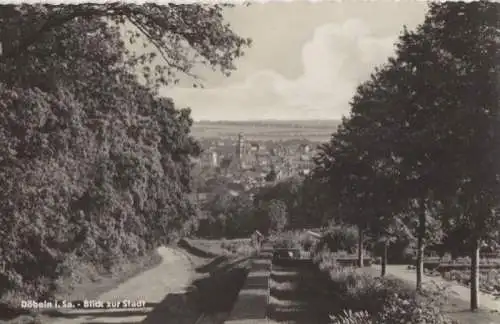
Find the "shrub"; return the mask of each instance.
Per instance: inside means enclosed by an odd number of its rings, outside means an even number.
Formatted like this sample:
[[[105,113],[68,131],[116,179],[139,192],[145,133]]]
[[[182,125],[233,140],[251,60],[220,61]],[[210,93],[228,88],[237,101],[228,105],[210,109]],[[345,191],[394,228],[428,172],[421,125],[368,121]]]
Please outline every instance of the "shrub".
[[[337,227],[316,247],[313,257],[313,261],[317,265],[321,275],[325,277],[324,292],[331,299],[331,314],[332,324],[355,324],[359,323],[376,324],[397,324],[401,323],[442,324],[453,323],[450,319],[440,313],[440,305],[445,298],[443,289],[430,289],[421,294],[417,293],[415,289],[402,280],[396,279],[375,277],[369,274],[357,271],[352,267],[344,267],[340,253],[340,247],[347,248],[347,253],[349,247],[346,242],[356,245],[355,232],[343,235]],[[329,247],[333,244],[334,253]]]
[[[414,291],[409,289],[401,281],[378,278],[375,278],[366,274],[357,274],[349,277],[348,288],[344,297],[344,307],[358,311],[365,310],[372,315],[380,313],[390,301],[391,296],[395,293],[407,299],[412,299],[414,296]]]
[[[358,238],[358,234],[356,229],[352,227],[333,227],[323,236],[319,242],[316,247],[318,250],[322,250],[326,248],[332,252],[345,251],[350,254],[355,253],[357,248]]]
[[[354,268],[341,267],[335,260],[334,254],[324,251],[316,256],[316,263],[326,280],[325,286],[325,293],[329,296],[332,303],[331,311],[333,323],[354,323],[395,324],[400,323],[445,324],[452,323],[448,318],[440,313],[440,303],[444,296],[442,290],[431,289],[422,294],[417,293],[410,285],[398,279],[375,277],[369,274],[355,271]]]
[[[365,274],[358,274],[354,272],[341,272],[335,271],[332,280],[337,291],[337,302],[343,310],[340,317],[346,321],[341,323],[352,323],[348,320],[354,321],[367,318],[367,314],[371,315],[371,323],[381,324],[404,323],[443,324],[454,323],[440,312],[440,298],[442,298],[442,292],[434,290],[427,292],[423,295],[418,294],[415,290],[402,281],[395,279],[376,278]]]
[[[337,261],[335,254],[325,249],[324,250],[317,252],[313,254],[313,262],[318,265],[319,269],[321,270],[330,269],[332,270],[340,267],[340,266]]]
[[[417,295],[416,298],[406,298],[395,293],[385,305],[383,311],[376,315],[376,323],[385,323],[389,324],[404,323],[440,324],[449,324],[456,323],[442,313],[437,300],[428,295],[422,296]]]
[[[365,311],[356,312],[352,312],[352,310],[344,310],[341,314],[334,316],[330,316],[331,321],[332,320],[331,324],[368,324],[373,322],[372,316],[367,312]]]
[[[318,243],[318,240],[305,233],[303,233],[299,238],[299,240],[300,244],[304,251],[314,251],[315,248]]]

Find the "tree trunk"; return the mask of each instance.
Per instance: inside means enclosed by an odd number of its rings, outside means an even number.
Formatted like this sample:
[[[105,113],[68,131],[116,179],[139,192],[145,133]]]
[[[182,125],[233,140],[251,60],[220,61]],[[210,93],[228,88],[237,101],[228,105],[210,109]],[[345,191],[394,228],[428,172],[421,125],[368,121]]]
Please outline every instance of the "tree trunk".
[[[478,294],[479,286],[479,271],[480,251],[480,247],[479,240],[474,240],[472,245],[471,258],[471,263],[470,286],[470,311],[474,311],[478,310],[479,306]]]
[[[424,240],[426,232],[426,222],[425,205],[423,201],[421,203],[419,215],[419,223],[417,237],[417,249],[416,272],[416,287],[417,291],[422,291],[422,285],[424,269],[424,260],[425,244]]]
[[[382,263],[381,261],[381,276],[383,277],[386,275],[387,259],[388,246],[388,242],[383,242]]]
[[[363,246],[364,236],[364,232],[362,227],[360,226],[358,226],[358,266],[363,268],[364,264]]]

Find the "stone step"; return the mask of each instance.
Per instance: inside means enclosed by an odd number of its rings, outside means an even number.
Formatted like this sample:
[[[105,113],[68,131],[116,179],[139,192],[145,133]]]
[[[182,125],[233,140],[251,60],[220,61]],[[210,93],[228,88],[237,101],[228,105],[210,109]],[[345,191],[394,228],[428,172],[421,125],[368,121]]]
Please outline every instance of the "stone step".
[[[264,246],[260,253],[252,258],[252,266],[246,281],[238,296],[238,298],[229,318],[225,323],[228,324],[254,324],[273,323],[267,319],[267,310],[269,299],[269,278],[271,270],[271,254],[265,250],[272,252],[272,248],[267,250]]]

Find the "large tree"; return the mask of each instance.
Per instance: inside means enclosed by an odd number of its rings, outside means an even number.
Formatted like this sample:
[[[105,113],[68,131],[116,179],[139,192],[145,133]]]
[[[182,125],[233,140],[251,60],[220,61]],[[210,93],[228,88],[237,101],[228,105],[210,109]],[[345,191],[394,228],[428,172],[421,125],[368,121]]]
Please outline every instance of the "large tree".
[[[440,180],[432,189],[435,198],[448,205],[457,204],[455,223],[459,226],[467,226],[469,235],[471,263],[471,310],[477,309],[479,249],[483,240],[498,226],[497,215],[494,211],[500,200],[498,160],[499,156],[498,81],[498,42],[500,35],[500,24],[498,18],[499,4],[480,1],[472,3],[457,3],[431,4],[425,22],[414,32],[404,34],[398,53],[400,62],[413,71],[413,93],[420,108],[414,112],[414,130],[424,130],[433,135],[434,147],[430,146],[421,151],[427,156],[427,177]],[[417,120],[423,121],[418,128]],[[426,138],[430,137],[421,137],[421,144]],[[419,147],[413,144],[411,148]]]
[[[330,202],[337,205],[337,216],[338,220],[357,226],[359,231],[358,263],[362,264],[364,237],[364,233],[375,228],[382,229],[384,225],[392,222],[391,218],[399,213],[405,205],[405,198],[398,190],[400,186],[400,172],[399,168],[400,158],[395,155],[391,146],[394,135],[400,127],[396,119],[386,115],[387,109],[387,100],[393,92],[394,88],[390,76],[392,65],[387,66],[374,72],[369,80],[359,86],[351,103],[351,114],[343,122],[336,133],[332,135],[330,142],[321,146],[319,153],[315,160],[317,166],[313,175],[319,180],[329,184]]]

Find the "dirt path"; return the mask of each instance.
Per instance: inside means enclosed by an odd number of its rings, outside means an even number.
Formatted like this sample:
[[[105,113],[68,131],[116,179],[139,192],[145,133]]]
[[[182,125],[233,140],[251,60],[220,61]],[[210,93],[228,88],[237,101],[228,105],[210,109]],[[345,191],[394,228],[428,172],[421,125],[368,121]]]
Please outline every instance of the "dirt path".
[[[185,290],[192,278],[194,272],[191,261],[182,251],[168,247],[159,247],[158,252],[162,259],[159,265],[132,278],[110,291],[99,296],[98,301],[119,301],[128,300],[140,307],[134,307],[114,309],[82,309],[66,310],[49,322],[53,324],[103,324],[120,323],[124,324],[149,323],[166,323],[164,317],[159,315],[149,316],[160,312],[167,307],[168,312],[175,312],[176,304],[180,310],[185,303]],[[195,313],[184,317],[196,317]],[[172,318],[172,314],[164,316]]]

